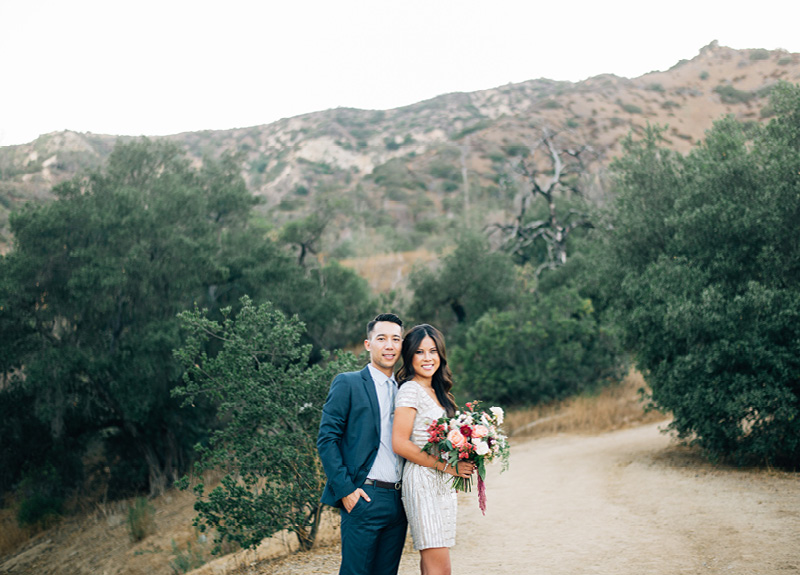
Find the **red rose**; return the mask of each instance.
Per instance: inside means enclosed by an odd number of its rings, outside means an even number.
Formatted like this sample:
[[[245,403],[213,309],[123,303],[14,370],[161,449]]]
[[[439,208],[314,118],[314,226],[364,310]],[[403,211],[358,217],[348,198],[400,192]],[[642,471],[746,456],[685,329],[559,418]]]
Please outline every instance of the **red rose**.
[[[460,429],[461,434],[466,437],[471,437],[472,435],[472,428],[468,425],[462,425]]]

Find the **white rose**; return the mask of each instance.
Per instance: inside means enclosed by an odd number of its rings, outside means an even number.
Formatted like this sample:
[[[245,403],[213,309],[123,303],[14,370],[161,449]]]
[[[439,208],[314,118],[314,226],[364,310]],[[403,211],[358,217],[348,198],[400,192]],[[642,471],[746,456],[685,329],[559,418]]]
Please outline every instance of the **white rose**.
[[[479,455],[483,456],[489,453],[490,449],[486,441],[478,441],[477,442],[473,442],[475,446],[475,452]]]
[[[490,410],[497,421],[498,425],[502,424],[504,420],[504,412],[502,408],[498,407],[491,407]]]

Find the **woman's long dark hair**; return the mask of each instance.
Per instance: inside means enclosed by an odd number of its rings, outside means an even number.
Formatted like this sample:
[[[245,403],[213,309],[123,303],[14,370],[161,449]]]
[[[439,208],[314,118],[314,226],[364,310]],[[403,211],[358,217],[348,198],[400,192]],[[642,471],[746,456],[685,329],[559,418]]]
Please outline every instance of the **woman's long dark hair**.
[[[421,324],[412,328],[404,337],[401,353],[403,364],[397,374],[397,379],[400,385],[415,378],[416,374],[413,367],[413,357],[425,337],[431,337],[436,346],[441,364],[432,377],[432,386],[439,402],[445,410],[448,417],[454,417],[456,408],[454,397],[450,391],[453,386],[452,375],[447,363],[444,337],[439,330],[428,324]]]

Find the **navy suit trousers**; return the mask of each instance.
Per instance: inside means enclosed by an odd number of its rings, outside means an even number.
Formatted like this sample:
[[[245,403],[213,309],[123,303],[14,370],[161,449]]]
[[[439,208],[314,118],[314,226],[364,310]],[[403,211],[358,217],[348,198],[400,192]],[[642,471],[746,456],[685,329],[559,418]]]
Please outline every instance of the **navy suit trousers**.
[[[365,484],[362,488],[372,500],[360,499],[350,513],[341,508],[341,517],[342,561],[339,575],[396,575],[406,538],[407,521],[401,498],[401,492]]]

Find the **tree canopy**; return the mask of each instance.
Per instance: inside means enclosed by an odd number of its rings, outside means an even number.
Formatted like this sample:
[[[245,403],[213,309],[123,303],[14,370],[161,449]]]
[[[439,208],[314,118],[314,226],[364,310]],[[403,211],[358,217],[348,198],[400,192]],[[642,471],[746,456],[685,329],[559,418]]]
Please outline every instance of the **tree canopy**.
[[[626,345],[635,352],[637,364],[645,373],[656,405],[674,414],[673,428],[683,437],[697,442],[713,457],[729,457],[735,461],[791,465],[800,464],[800,235],[797,230],[800,206],[800,87],[782,84],[774,90],[772,102],[776,115],[767,125],[741,123],[730,117],[716,122],[703,144],[684,157],[670,152],[659,142],[661,130],[651,127],[642,141],[627,140],[625,156],[615,163],[619,194],[614,230],[608,243],[613,268],[619,275],[619,285],[611,297],[624,330]]]
[[[324,483],[324,473],[316,451],[316,439],[323,406],[330,382],[338,372],[355,370],[357,364],[355,356],[346,353],[329,362],[309,366],[310,345],[300,345],[305,328],[297,318],[288,318],[269,303],[256,306],[245,296],[239,314],[233,318],[230,308],[223,310],[223,322],[214,321],[198,310],[181,313],[182,323],[189,333],[186,344],[175,353],[185,368],[184,385],[174,388],[173,395],[185,398],[184,405],[194,405],[199,399],[210,399],[219,405],[218,417],[226,423],[213,432],[208,446],[199,445],[198,478],[206,469],[219,469],[225,473],[219,485],[208,491],[202,480],[193,487],[198,499],[195,507],[199,513],[195,522],[204,532],[211,527],[216,534],[217,549],[226,541],[252,548],[276,532],[285,529],[295,533],[302,549],[313,546],[319,526],[322,508],[320,496]],[[208,348],[220,348],[217,353],[209,355]]]
[[[220,308],[238,305],[244,293],[303,319],[309,326],[306,341],[314,344],[314,359],[325,349],[348,344],[361,336],[355,317],[367,317],[374,306],[365,281],[352,272],[335,265],[299,265],[288,250],[270,240],[266,231],[250,224],[251,209],[257,202],[247,189],[235,158],[207,159],[200,168],[191,164],[175,144],[143,140],[116,146],[106,166],[56,187],[54,201],[29,207],[11,215],[14,249],[0,260],[0,367],[4,382],[0,394],[4,406],[13,401],[33,408],[0,426],[0,441],[3,445],[1,487],[6,490],[28,476],[30,485],[50,484],[62,494],[82,483],[84,470],[81,458],[90,448],[101,453],[111,472],[107,482],[112,498],[143,491],[160,492],[180,476],[192,458],[192,447],[207,435],[217,406],[209,402],[193,410],[181,410],[169,391],[181,382],[183,367],[171,354],[184,343],[177,314],[199,305],[218,317]],[[21,433],[32,428],[46,430],[44,434]]]

